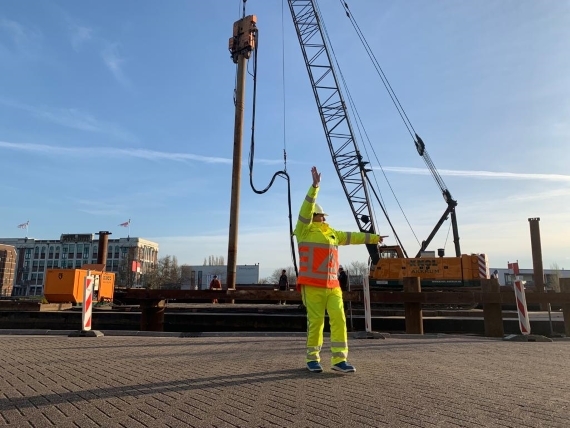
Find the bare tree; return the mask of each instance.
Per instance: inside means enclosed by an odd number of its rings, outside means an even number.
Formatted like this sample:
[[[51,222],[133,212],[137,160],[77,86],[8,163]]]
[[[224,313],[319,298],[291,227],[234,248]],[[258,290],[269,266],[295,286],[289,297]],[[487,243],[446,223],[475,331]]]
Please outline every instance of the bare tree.
[[[369,274],[369,269],[367,264],[363,262],[357,261],[352,261],[346,266],[345,264],[344,268],[348,271],[348,275],[355,276],[368,276]]]
[[[546,275],[546,284],[548,288],[553,290],[556,292],[560,292],[560,286],[559,279],[561,275],[560,274],[560,269],[558,263],[554,263],[550,265],[550,269],[554,271],[553,273]]]
[[[168,255],[158,260],[158,263],[153,267],[148,269],[145,274],[145,288],[156,289],[166,286],[174,288],[180,287],[181,281],[181,269],[175,256]]]
[[[207,258],[207,262],[205,258],[204,261],[204,266],[208,265],[211,266],[222,266],[225,264],[225,260],[223,256],[215,256],[211,255]]]
[[[273,270],[273,273],[269,277],[265,278],[263,283],[272,284],[278,284],[283,268]],[[296,275],[294,267],[290,266],[285,268],[288,279],[289,285],[291,286],[296,284]]]

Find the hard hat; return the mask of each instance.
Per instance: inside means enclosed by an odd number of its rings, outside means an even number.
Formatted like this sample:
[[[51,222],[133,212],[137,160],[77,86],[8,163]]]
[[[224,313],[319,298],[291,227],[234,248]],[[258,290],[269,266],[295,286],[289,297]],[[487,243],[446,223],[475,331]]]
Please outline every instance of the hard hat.
[[[314,210],[313,215],[316,214],[321,214],[325,216],[329,215],[325,213],[321,206],[317,203],[315,203],[315,207]]]

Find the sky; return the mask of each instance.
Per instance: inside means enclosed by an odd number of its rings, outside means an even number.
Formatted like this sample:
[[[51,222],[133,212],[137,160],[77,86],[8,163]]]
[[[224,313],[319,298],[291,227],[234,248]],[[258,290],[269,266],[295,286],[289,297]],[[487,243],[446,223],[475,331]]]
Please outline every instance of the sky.
[[[234,135],[234,95],[236,68],[227,50],[234,22],[241,17],[242,0],[182,1],[159,2],[147,0],[80,2],[69,0],[5,2],[0,13],[0,238],[25,237],[26,231],[16,226],[29,220],[28,237],[53,240],[63,233],[93,233],[108,229],[115,239],[129,234],[158,242],[161,256],[176,255],[180,264],[202,264],[209,255],[223,256],[227,262]],[[450,192],[458,202],[457,215],[462,253],[487,253],[491,267],[506,267],[507,262],[518,260],[521,268],[532,268],[528,218],[539,217],[544,267],[570,268],[570,54],[570,1],[501,0],[495,1],[360,0],[347,2],[355,19]],[[332,161],[286,0],[248,0],[245,14],[256,14],[259,37],[253,180],[256,189],[265,189],[274,173],[285,168],[290,176],[293,220],[312,181],[310,169],[314,164],[323,174],[318,202],[325,208],[332,228],[355,232],[357,228]],[[388,214],[407,252],[415,254],[446,208],[441,192],[424,164],[339,1],[320,1],[319,5],[340,69],[370,140],[357,137],[359,148],[370,162]],[[290,248],[287,182],[280,177],[262,196],[250,189],[247,158],[250,150],[253,79],[247,75],[237,249],[237,264],[259,264],[261,278],[293,264]],[[448,256],[455,252],[447,220],[428,249],[445,248]],[[368,260],[364,246],[341,247],[340,263]],[[377,227],[388,245],[395,242],[385,217],[375,207]],[[118,226],[130,219],[130,229]]]

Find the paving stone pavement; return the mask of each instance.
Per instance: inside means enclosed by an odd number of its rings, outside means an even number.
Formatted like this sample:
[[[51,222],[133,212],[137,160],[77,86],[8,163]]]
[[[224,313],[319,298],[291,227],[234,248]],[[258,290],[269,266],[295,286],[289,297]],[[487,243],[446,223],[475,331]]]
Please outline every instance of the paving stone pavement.
[[[0,426],[29,427],[426,427],[570,427],[570,341],[555,341],[551,343],[521,343],[461,336],[403,337],[392,336],[384,340],[375,339],[351,340],[349,360],[357,367],[357,373],[345,375],[330,371],[327,341],[322,355],[326,372],[312,375],[304,367],[304,340],[303,336],[230,334],[204,337],[151,337],[119,336],[89,337],[0,335]]]

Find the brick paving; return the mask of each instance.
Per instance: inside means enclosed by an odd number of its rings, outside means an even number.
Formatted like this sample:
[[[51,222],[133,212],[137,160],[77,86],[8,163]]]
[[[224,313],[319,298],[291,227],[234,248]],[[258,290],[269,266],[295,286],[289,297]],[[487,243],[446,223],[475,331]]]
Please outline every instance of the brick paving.
[[[550,343],[521,343],[481,338],[452,336],[411,337],[393,336],[386,339],[351,339],[349,360],[357,367],[357,373],[344,375],[330,371],[328,348],[323,353],[324,373],[312,374],[304,369],[304,337],[297,335],[243,335],[188,337],[107,336],[95,338],[71,337],[60,335],[0,335],[0,426],[29,427],[515,427],[570,427],[570,341],[561,340]]]

